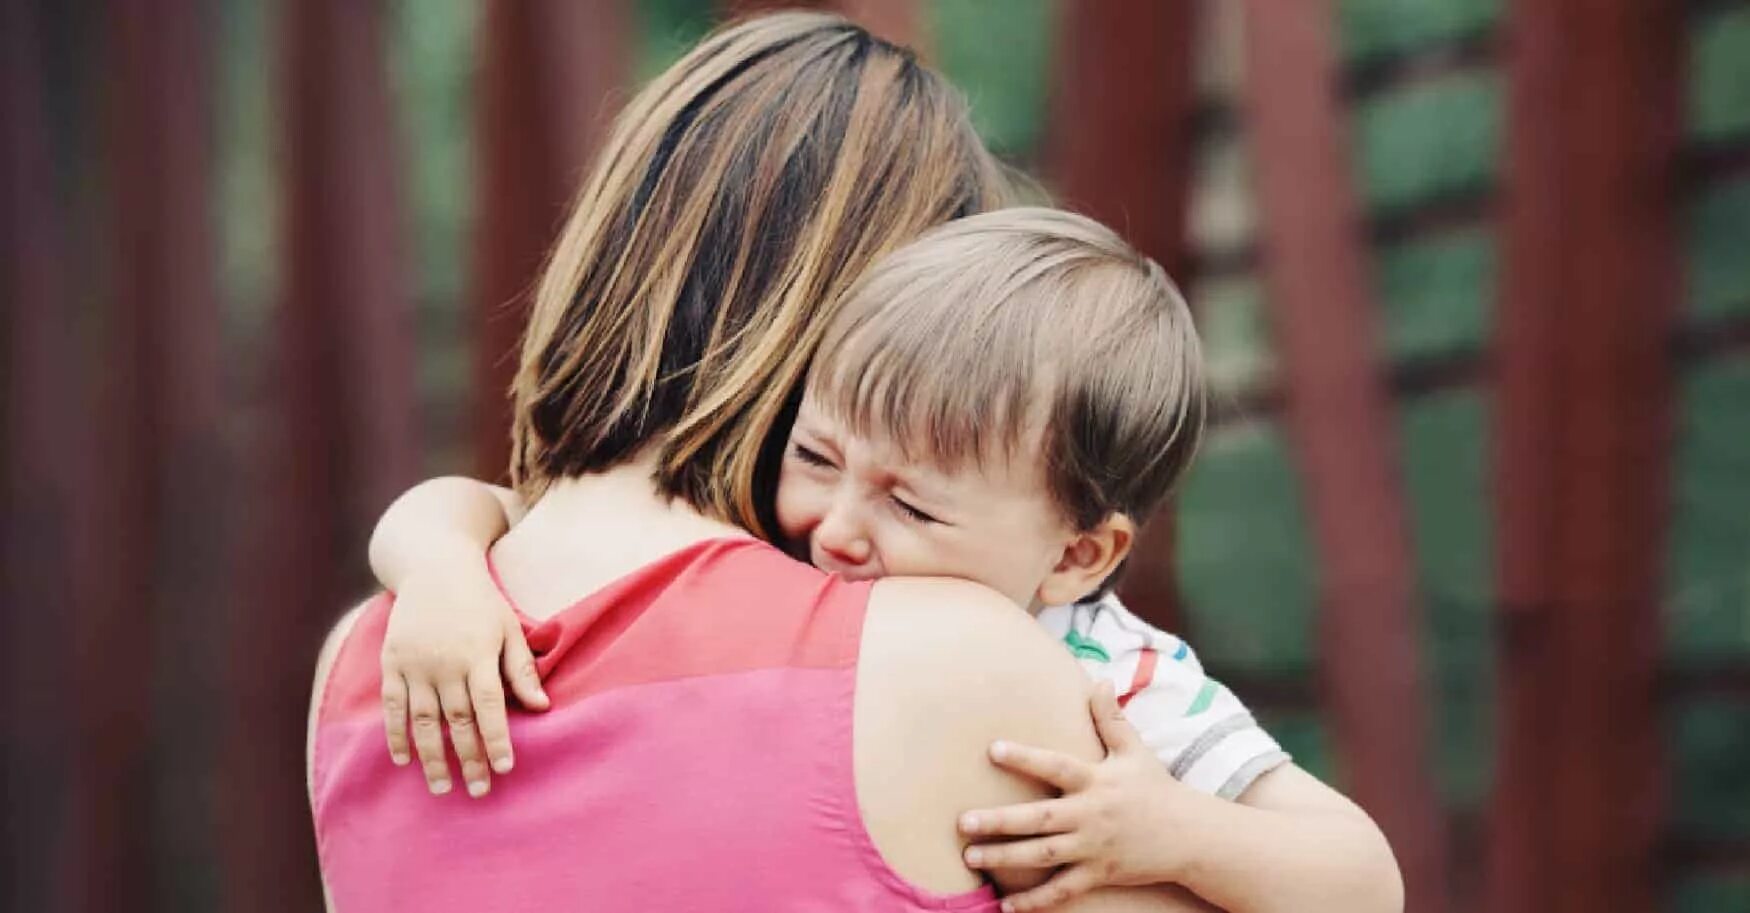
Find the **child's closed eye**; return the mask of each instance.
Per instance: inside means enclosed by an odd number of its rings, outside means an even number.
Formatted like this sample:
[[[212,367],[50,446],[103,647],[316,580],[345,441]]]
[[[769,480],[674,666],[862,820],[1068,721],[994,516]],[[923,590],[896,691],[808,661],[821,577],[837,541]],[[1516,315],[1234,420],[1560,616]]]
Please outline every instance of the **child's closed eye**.
[[[943,521],[921,510],[896,496],[891,496],[891,500],[903,515],[916,522],[928,524],[939,524]]]
[[[827,457],[801,443],[795,443],[792,447],[792,451],[795,457],[801,461],[812,466],[831,469],[836,467]]]

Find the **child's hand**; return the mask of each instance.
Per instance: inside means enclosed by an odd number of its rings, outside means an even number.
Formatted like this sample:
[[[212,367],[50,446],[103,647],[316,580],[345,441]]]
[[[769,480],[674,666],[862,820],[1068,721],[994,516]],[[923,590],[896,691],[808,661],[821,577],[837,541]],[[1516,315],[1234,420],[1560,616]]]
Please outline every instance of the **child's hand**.
[[[1056,752],[1003,742],[993,743],[990,756],[997,765],[1057,787],[1064,795],[1050,800],[966,813],[960,817],[960,830],[975,841],[964,853],[968,866],[984,869],[1061,867],[1046,883],[1004,899],[1003,909],[1012,913],[1047,908],[1100,886],[1177,882],[1187,854],[1183,839],[1169,830],[1184,805],[1204,798],[1171,776],[1119,709],[1109,683],[1100,683],[1091,702],[1096,728],[1109,753],[1101,763],[1090,763]],[[1002,837],[1031,839],[980,843],[976,840]]]
[[[517,617],[497,589],[482,561],[472,571],[436,578],[431,574],[414,576],[398,592],[390,616],[382,652],[383,703],[390,756],[397,765],[409,764],[408,721],[412,717],[412,739],[432,794],[444,794],[452,788],[443,740],[443,727],[446,720],[468,791],[475,798],[490,790],[490,769],[506,774],[513,766],[502,674],[523,706],[540,711],[550,706]]]

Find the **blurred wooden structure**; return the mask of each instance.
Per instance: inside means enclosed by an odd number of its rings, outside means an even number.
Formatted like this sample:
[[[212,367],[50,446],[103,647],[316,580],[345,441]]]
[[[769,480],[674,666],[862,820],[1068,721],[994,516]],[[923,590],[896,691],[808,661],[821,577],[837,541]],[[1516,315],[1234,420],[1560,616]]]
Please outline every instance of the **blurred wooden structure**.
[[[565,3],[489,0],[484,9],[480,110],[476,142],[479,154],[473,331],[475,335],[473,405],[474,472],[494,481],[507,480],[510,425],[509,391],[519,355],[518,341],[539,269],[565,215],[593,149],[597,147],[610,119],[609,98],[629,80],[629,64],[624,40],[630,9],[619,0]]]
[[[1683,95],[1680,74],[1683,14],[1675,5],[1616,0],[1594,5],[1579,22],[1547,5],[1523,4],[1509,21],[1517,43],[1507,65],[1509,80],[1504,282],[1496,331],[1500,399],[1495,428],[1502,628],[1502,763],[1491,818],[1489,909],[1510,913],[1657,908],[1657,857],[1664,787],[1656,686],[1661,638],[1659,616],[1674,382],[1673,340],[1682,293],[1677,221]]]
[[[1354,798],[1371,810],[1397,852],[1413,910],[1437,911],[1446,906],[1445,843],[1426,742],[1430,731],[1422,679],[1413,562],[1406,507],[1399,487],[1390,395],[1377,364],[1377,304],[1368,280],[1366,242],[1360,231],[1338,98],[1331,4],[1314,0],[1279,8],[1265,0],[1253,0],[1245,5],[1246,60],[1271,62],[1248,68],[1243,113],[1253,139],[1263,261],[1276,345],[1281,354],[1287,424],[1306,487],[1316,552],[1323,568],[1318,642],[1331,714]]]
[[[1051,6],[1040,149],[1006,151],[1038,169],[1062,202],[1114,224],[1186,287],[1261,276],[1275,370],[1225,390],[1219,425],[1280,422],[1316,564],[1316,687],[1249,669],[1217,670],[1266,714],[1326,714],[1335,778],[1379,819],[1401,854],[1414,910],[1662,910],[1674,882],[1698,874],[1750,881],[1750,840],[1678,830],[1662,726],[1673,702],[1693,694],[1750,697],[1750,654],[1695,671],[1665,667],[1661,615],[1683,362],[1750,353],[1750,298],[1694,320],[1683,314],[1682,212],[1711,188],[1750,177],[1750,114],[1695,140],[1682,122],[1687,21],[1750,10],[1749,3],[1606,0],[1579,17],[1551,0],[1525,0],[1413,49],[1344,56],[1337,24],[1365,3],[1105,0]],[[219,30],[200,3],[0,4],[0,300],[4,300],[3,579],[5,866],[0,893],[8,909],[310,909],[318,898],[302,783],[303,715],[312,653],[327,624],[364,589],[362,535],[390,497],[424,472],[407,186],[384,4],[318,0],[272,5],[268,23],[279,237],[268,314],[237,318],[224,308],[213,152]],[[542,258],[650,38],[635,0],[484,0],[476,27],[466,328],[469,387],[458,469],[502,477],[517,334]],[[1442,794],[1429,591],[1399,430],[1406,396],[1490,388],[1488,433],[1496,709],[1492,792],[1479,814]],[[1359,179],[1358,107],[1385,88],[1491,68],[1505,74],[1499,189],[1483,178],[1388,207]],[[1502,271],[1479,347],[1398,355],[1389,336],[1379,248],[1498,220]],[[1228,248],[1196,238],[1197,182],[1213,137],[1241,140],[1257,230]],[[923,0],[722,1],[719,15],[798,5],[842,10],[944,62],[965,50],[936,32],[945,8]],[[1199,640],[1199,617],[1179,578],[1171,518],[1146,536],[1126,591],[1144,613]],[[1237,86],[1215,93],[1198,76],[1211,10],[1244,22]]]

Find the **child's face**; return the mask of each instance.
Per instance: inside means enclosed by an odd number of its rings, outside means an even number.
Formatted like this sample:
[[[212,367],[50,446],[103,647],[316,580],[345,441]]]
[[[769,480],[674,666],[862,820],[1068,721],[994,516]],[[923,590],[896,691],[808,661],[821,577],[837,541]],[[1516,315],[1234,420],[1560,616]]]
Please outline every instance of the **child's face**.
[[[785,450],[777,495],[777,518],[785,538],[819,568],[855,581],[891,575],[958,577],[990,586],[1029,610],[1037,609],[1040,585],[1060,563],[1076,534],[1049,497],[1037,447],[1023,446],[1012,459],[950,470],[907,459],[893,442],[859,436],[805,396]]]

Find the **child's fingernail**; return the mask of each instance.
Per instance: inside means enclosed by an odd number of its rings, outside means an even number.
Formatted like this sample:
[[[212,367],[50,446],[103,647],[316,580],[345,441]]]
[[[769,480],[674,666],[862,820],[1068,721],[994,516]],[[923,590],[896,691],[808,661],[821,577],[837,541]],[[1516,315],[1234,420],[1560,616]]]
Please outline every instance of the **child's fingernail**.
[[[1003,913],[1014,913],[1015,907],[1014,902],[1007,900],[1001,902],[1000,907]]]
[[[979,849],[975,847],[973,848],[968,848],[965,854],[966,864],[973,867],[981,866],[983,862],[983,855]]]
[[[407,754],[401,753],[392,753],[392,762],[398,766],[404,766],[410,763],[410,758]]]
[[[496,773],[503,774],[510,772],[513,768],[514,762],[511,757],[502,757],[492,760],[492,768]]]
[[[961,829],[969,833],[976,833],[979,829],[979,820],[977,816],[971,813],[962,816],[961,821]]]
[[[475,780],[469,782],[467,788],[470,795],[475,798],[479,798],[487,793],[489,789],[488,783],[483,780]]]
[[[448,779],[432,782],[429,785],[430,790],[433,795],[444,795],[451,791],[453,785]]]
[[[1010,752],[1010,748],[1009,744],[1003,741],[996,741],[991,745],[990,750],[991,757],[995,760],[1002,760],[1008,756]]]

